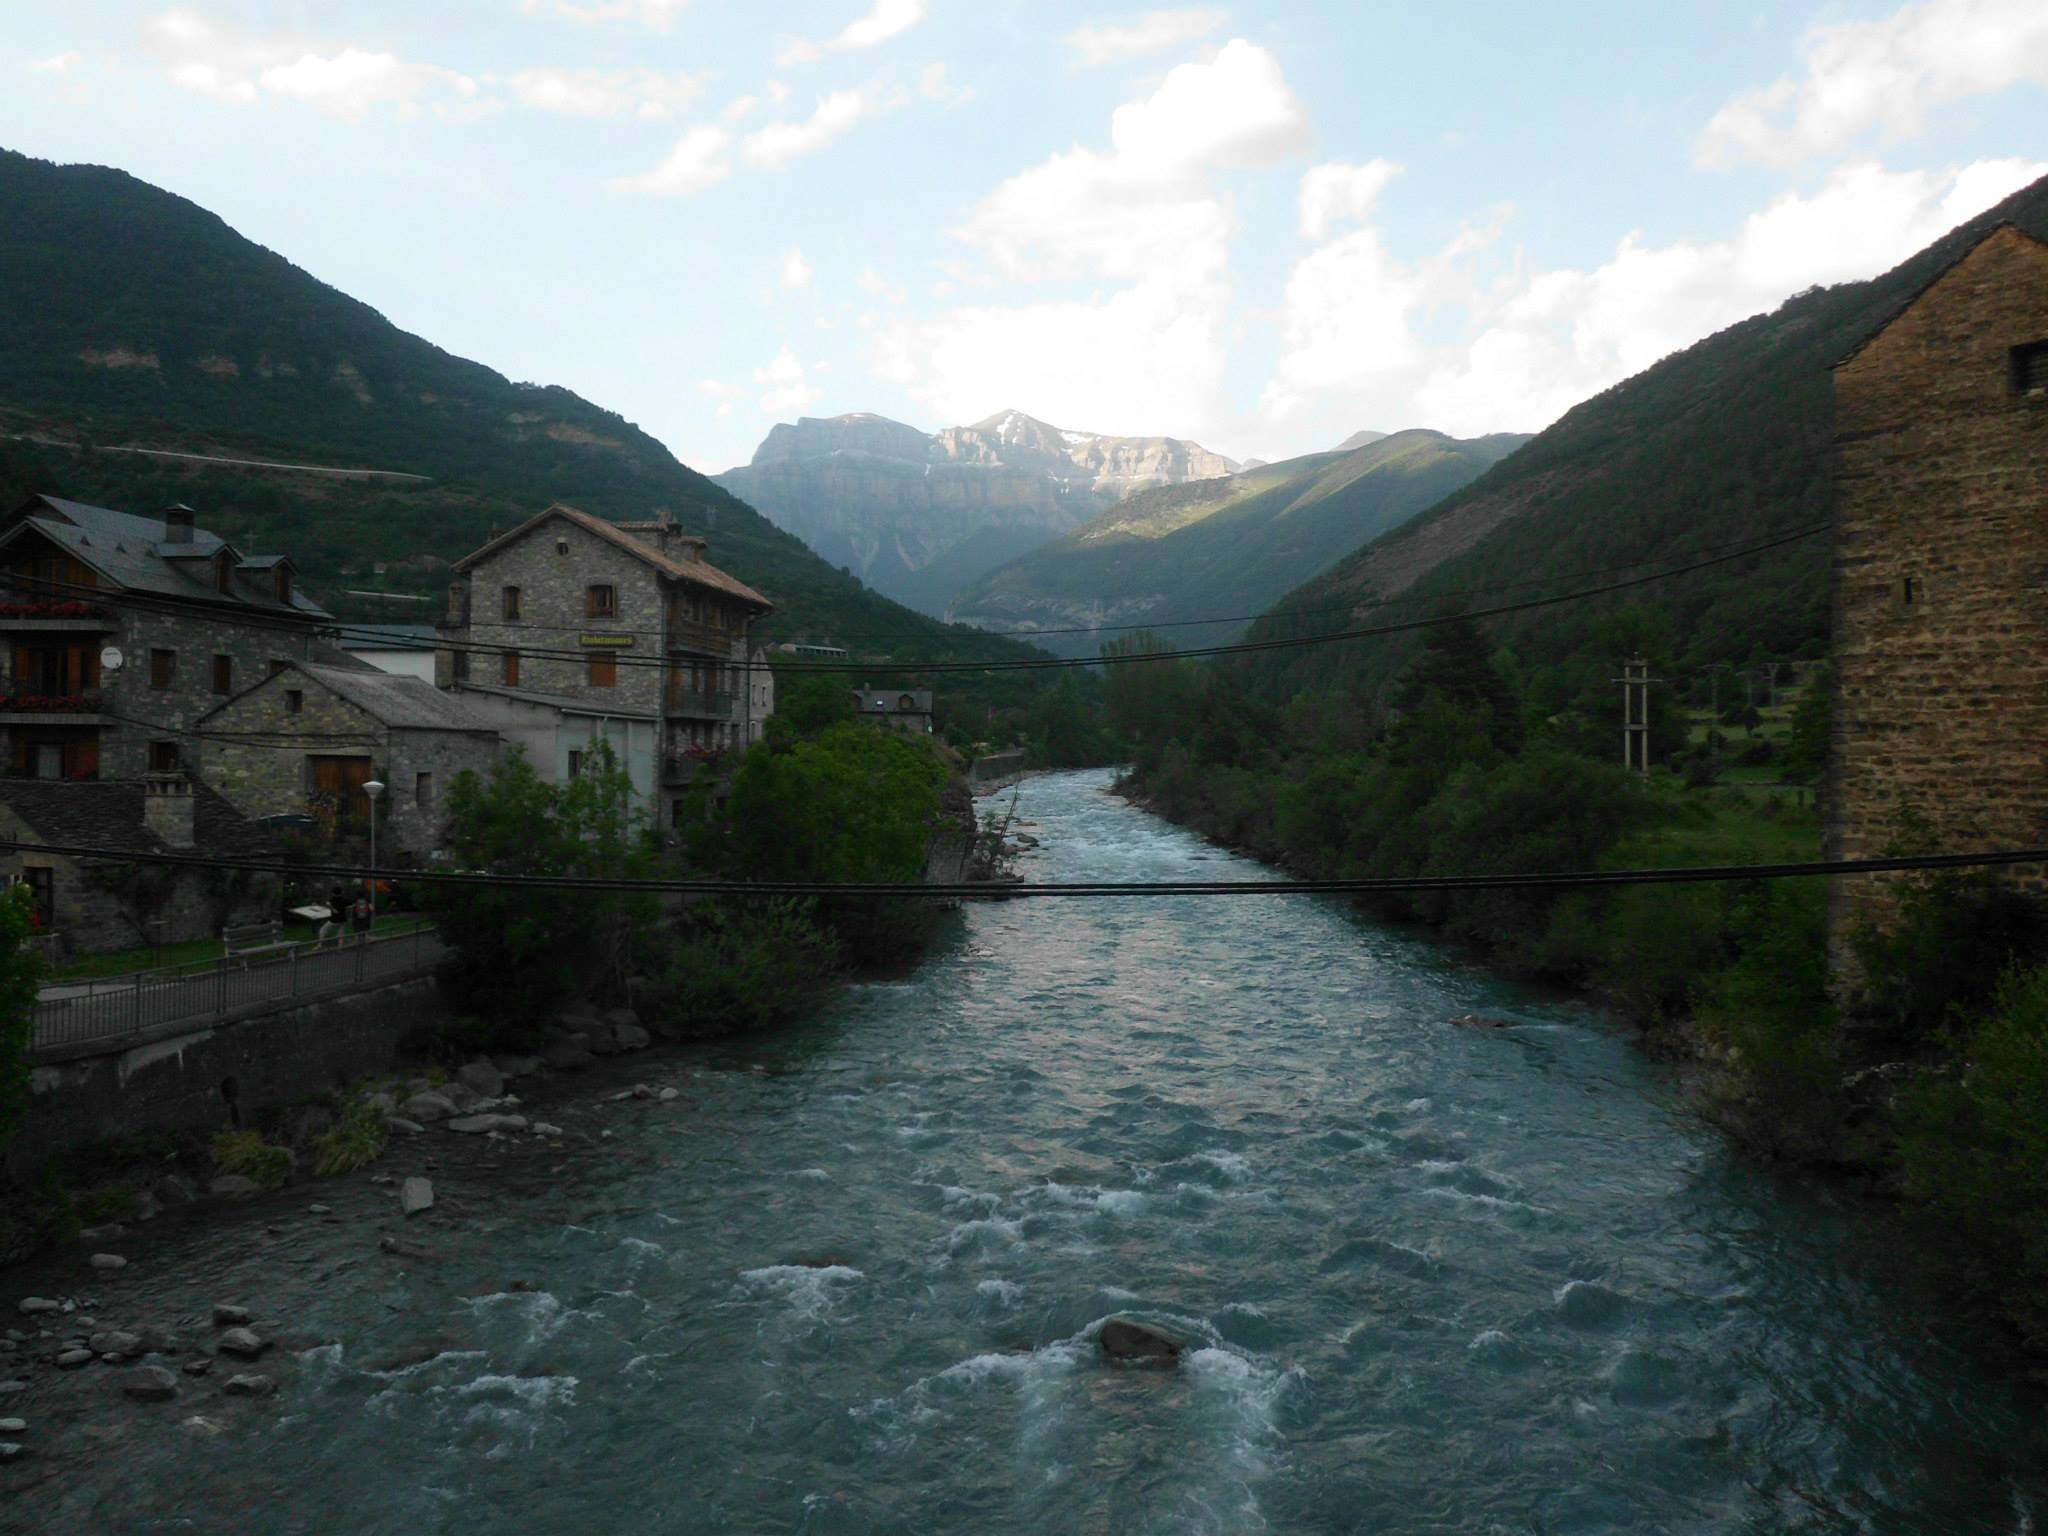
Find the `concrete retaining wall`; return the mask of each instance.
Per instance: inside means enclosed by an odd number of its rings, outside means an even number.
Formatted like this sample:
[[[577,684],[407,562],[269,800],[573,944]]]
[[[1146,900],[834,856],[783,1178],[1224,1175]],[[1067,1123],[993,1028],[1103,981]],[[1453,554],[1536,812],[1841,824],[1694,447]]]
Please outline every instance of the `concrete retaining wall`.
[[[287,1107],[396,1065],[400,1040],[413,1030],[447,1022],[450,1015],[431,976],[197,1027],[176,1026],[153,1038],[32,1068],[31,1104],[6,1160],[18,1171],[32,1171],[53,1155],[89,1144],[154,1131],[205,1132],[257,1124],[268,1111]]]

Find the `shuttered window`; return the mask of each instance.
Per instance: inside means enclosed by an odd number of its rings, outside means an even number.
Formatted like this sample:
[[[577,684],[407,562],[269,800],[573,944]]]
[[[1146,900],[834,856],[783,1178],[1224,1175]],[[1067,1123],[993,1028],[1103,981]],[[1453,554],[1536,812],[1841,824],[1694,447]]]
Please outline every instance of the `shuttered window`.
[[[2013,349],[2013,379],[2016,390],[2023,395],[2048,392],[2048,339]]]

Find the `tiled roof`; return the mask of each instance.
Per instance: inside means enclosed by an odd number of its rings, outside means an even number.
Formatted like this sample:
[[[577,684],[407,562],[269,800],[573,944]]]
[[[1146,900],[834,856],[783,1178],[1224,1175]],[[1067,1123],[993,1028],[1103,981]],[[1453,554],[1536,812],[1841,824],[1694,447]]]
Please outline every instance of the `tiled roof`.
[[[620,708],[585,697],[566,696],[513,687],[469,681],[460,685],[461,692],[480,694],[553,709],[566,713],[610,719],[654,720],[660,718],[651,711]]]
[[[15,526],[29,525],[122,589],[184,599],[263,610],[296,618],[323,619],[331,616],[296,590],[288,603],[276,602],[269,583],[236,582],[237,591],[223,594],[212,583],[207,562],[227,544],[215,534],[195,527],[190,542],[170,543],[165,522],[50,496],[37,496],[24,505],[10,522]],[[257,569],[273,570],[283,557],[258,557]]]
[[[439,690],[418,677],[322,665],[294,664],[292,669],[303,673],[390,728],[496,733],[496,726],[462,699]]]
[[[453,570],[465,571],[552,520],[563,519],[643,561],[668,578],[709,588],[769,612],[774,607],[770,600],[741,581],[705,561],[676,561],[622,530],[621,526],[560,503],[556,504],[455,563]]]
[[[143,785],[138,781],[77,781],[0,778],[0,803],[17,814],[36,836],[53,844],[95,847],[111,854],[173,851],[143,823]],[[278,857],[282,849],[272,832],[244,816],[215,791],[198,782],[193,783],[195,852],[234,858],[269,859]]]

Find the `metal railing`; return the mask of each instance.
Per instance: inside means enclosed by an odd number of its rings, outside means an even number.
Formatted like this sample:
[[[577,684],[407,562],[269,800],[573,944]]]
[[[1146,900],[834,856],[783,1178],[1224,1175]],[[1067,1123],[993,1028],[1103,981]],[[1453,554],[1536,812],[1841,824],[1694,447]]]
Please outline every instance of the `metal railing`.
[[[447,950],[432,927],[424,925],[400,935],[301,942],[265,953],[220,958],[119,977],[50,987],[36,1006],[31,1055],[83,1044],[111,1044],[167,1025],[221,1020],[244,1008],[395,980],[433,966]]]
[[[737,697],[734,693],[677,688],[668,691],[666,706],[666,714],[728,720],[734,715]]]

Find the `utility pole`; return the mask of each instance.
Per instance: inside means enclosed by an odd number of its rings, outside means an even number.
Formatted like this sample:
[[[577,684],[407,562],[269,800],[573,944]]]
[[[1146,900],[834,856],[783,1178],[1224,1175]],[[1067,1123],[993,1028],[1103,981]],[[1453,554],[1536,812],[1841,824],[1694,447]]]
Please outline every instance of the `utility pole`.
[[[1648,677],[1648,659],[1638,655],[1624,661],[1624,676],[1610,680],[1622,684],[1624,708],[1623,741],[1625,767],[1647,776],[1650,759],[1649,722],[1649,687],[1664,680]]]

